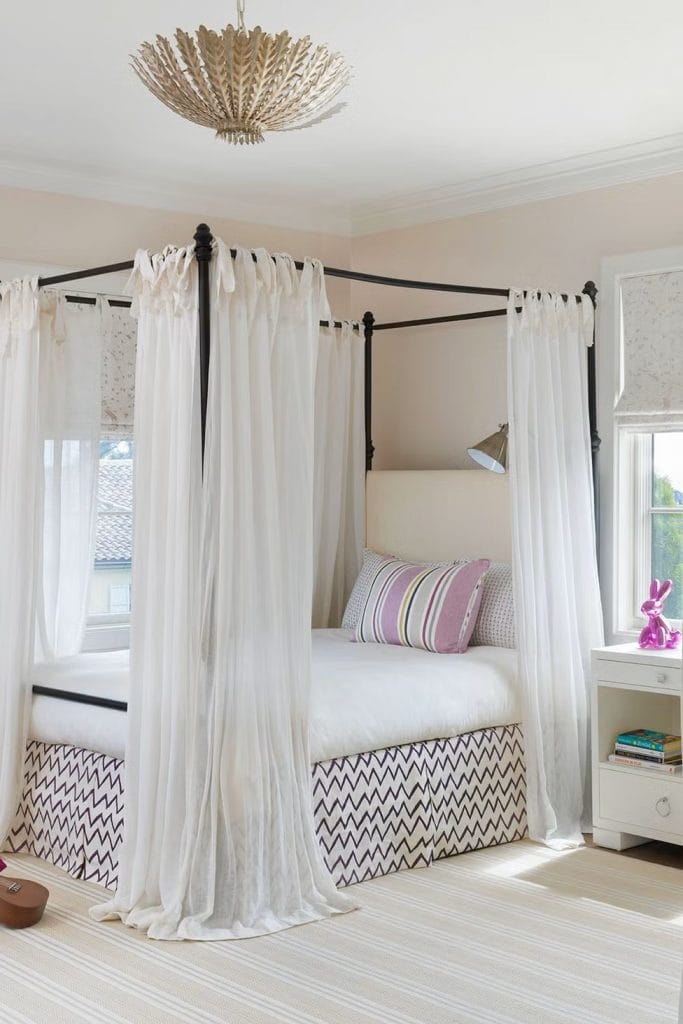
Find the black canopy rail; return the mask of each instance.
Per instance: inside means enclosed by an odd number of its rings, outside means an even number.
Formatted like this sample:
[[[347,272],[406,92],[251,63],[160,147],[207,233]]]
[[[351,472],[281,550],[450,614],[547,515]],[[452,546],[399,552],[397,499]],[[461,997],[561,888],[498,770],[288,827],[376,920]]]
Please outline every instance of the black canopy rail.
[[[128,708],[127,702],[101,696],[59,689],[37,684],[33,684],[32,693],[38,696],[46,696],[65,701],[126,712]]]
[[[374,453],[371,431],[372,419],[371,411],[372,393],[372,340],[374,332],[480,320],[499,317],[507,315],[507,308],[494,309],[433,317],[382,323],[375,323],[373,314],[368,312],[364,316],[366,353],[365,370],[366,376],[365,385],[366,470],[371,470]],[[601,442],[597,426],[596,336],[594,324],[592,344],[587,350],[587,384],[589,423],[596,522],[599,510],[599,484],[598,459]],[[580,295],[574,295],[578,303],[585,294],[591,301],[594,311],[597,305],[598,288],[593,281],[587,281]],[[504,295],[509,298],[510,289],[487,289],[486,294]],[[452,286],[462,291],[477,291],[467,286]],[[566,303],[571,296],[563,293],[562,298]],[[434,286],[444,291],[446,286]]]
[[[335,267],[323,267],[325,276],[359,282],[393,287],[451,293],[499,296],[508,297],[510,289],[504,289],[478,286],[431,282],[390,277]],[[134,261],[126,261],[115,264],[108,265],[39,278],[37,285],[41,288],[134,269]],[[194,238],[196,246],[212,244],[213,237],[207,225],[198,225]],[[304,261],[294,260],[297,270],[303,269]],[[231,257],[236,258],[237,249],[230,249]],[[257,257],[255,252],[253,256],[255,262]]]
[[[374,453],[372,438],[372,346],[374,332],[478,320],[506,316],[507,309],[497,308],[442,316],[382,323],[376,323],[372,312],[366,312],[362,319],[365,353],[365,408],[366,470],[371,471]],[[208,225],[201,223],[194,234],[196,260],[198,264],[198,291],[202,449],[202,463],[204,455],[210,346],[210,305],[209,270],[213,252],[213,236]],[[324,266],[325,276],[367,284],[444,293],[480,295],[509,298],[511,289],[405,279]],[[601,443],[597,428],[596,358],[594,329],[592,346],[588,347],[587,368],[587,383],[593,478],[597,520],[598,496],[598,455]],[[134,269],[134,261],[128,261],[40,278],[37,286],[47,287]],[[33,693],[124,711],[128,708],[126,702],[34,685]],[[587,281],[581,295],[588,295],[595,309],[597,301],[597,288],[593,281]],[[66,301],[93,304],[97,302],[96,296],[81,297],[69,294]],[[130,307],[130,300],[107,298],[111,306]],[[342,323],[321,321],[321,326],[340,328]],[[303,261],[293,261],[300,271],[304,265]],[[562,294],[564,302],[572,297],[568,294]],[[231,257],[236,257],[236,249],[230,249]]]
[[[374,445],[372,441],[372,344],[374,332],[379,331],[479,320],[507,315],[507,309],[494,309],[468,313],[376,324],[373,313],[367,311],[363,318],[365,349],[365,412],[366,470],[371,470],[374,454]],[[202,447],[202,459],[204,449],[210,351],[210,312],[209,267],[212,257],[213,236],[208,225],[201,223],[197,228],[194,237],[198,266]],[[510,289],[399,278],[333,267],[323,267],[327,277],[389,287],[457,294],[483,295],[509,298]],[[597,410],[595,370],[595,341],[588,351],[588,395],[594,483],[597,504],[597,458],[601,442],[597,430]],[[128,261],[40,278],[39,287],[52,286],[133,269],[134,261]],[[598,288],[589,280],[581,293],[589,296],[595,308]],[[111,299],[110,304],[114,306],[128,306],[127,300]],[[97,301],[93,298],[84,300],[69,296],[70,301]],[[294,265],[300,270],[305,264],[297,260]],[[236,249],[230,249],[231,257],[236,257]],[[571,296],[563,293],[562,297],[566,302]],[[333,326],[338,329],[341,325],[337,320]],[[321,322],[321,326],[331,326],[326,322]]]
[[[367,311],[363,318],[365,349],[365,409],[366,471],[372,468],[374,449],[372,438],[372,344],[374,332],[379,331],[479,320],[507,315],[505,308],[377,324],[372,313]],[[203,459],[210,355],[210,312],[209,267],[212,257],[213,236],[208,225],[201,223],[197,228],[194,237],[198,268],[202,446]],[[324,274],[329,277],[383,286],[447,293],[495,296],[509,298],[510,289],[427,281],[392,277],[333,267],[324,267]],[[598,486],[597,461],[601,442],[597,430],[597,405],[595,339],[588,351],[588,396],[593,473],[597,508],[597,494]],[[133,269],[135,261],[130,260],[113,264],[39,278],[38,287],[46,287]],[[588,295],[595,308],[597,299],[597,286],[590,280],[584,287],[582,294]],[[125,299],[109,299],[111,306],[125,306],[129,304]],[[96,302],[96,298],[81,299],[69,296],[69,301]],[[299,270],[304,266],[303,261],[294,261]],[[567,302],[571,296],[563,293],[562,298]],[[230,249],[231,257],[236,257],[236,249]],[[326,322],[321,322],[321,326],[331,326]],[[337,320],[333,327],[342,326]]]

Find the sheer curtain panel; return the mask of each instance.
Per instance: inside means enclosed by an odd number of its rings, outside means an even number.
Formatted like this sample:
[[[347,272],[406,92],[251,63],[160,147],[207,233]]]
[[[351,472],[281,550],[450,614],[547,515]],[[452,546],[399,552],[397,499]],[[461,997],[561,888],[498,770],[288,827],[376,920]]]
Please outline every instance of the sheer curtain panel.
[[[307,262],[300,275],[289,258],[238,250],[234,263],[222,242],[216,242],[212,267],[212,344],[204,480],[200,480],[197,356],[196,265],[185,249],[156,261],[146,282],[138,256],[137,287],[142,287],[136,391],[136,517],[132,637],[132,702],[127,764],[126,827],[119,888],[113,902],[94,910],[95,917],[115,916],[159,939],[229,939],[271,932],[352,908],[348,898],[337,893],[320,853],[313,823],[308,727],[310,681],[313,538],[313,432],[315,371],[321,306],[325,303],[322,267]],[[153,350],[154,367],[144,364]]]
[[[101,409],[101,365],[103,329],[101,299],[95,305],[67,302],[63,294],[46,292],[44,298],[54,306],[54,331],[41,332],[41,402],[44,461],[43,584],[39,593],[37,658],[46,660],[78,653],[81,649],[86,621],[88,592],[94,560]]]
[[[315,396],[314,499],[314,571],[313,628],[338,627],[349,595],[359,571],[362,559],[365,520],[364,359],[364,340],[350,322],[344,322],[340,329],[321,328],[318,343]]]
[[[130,670],[124,825],[117,892],[110,902],[91,911],[98,920],[113,915],[156,936],[177,924],[187,877],[181,867],[181,850],[196,794],[191,791],[188,776],[189,749],[193,741],[192,712],[200,700],[199,687],[199,601],[198,580],[200,556],[201,462],[199,407],[197,273],[192,247],[166,250],[153,257],[138,251],[129,287],[134,297],[133,313],[138,319],[135,394],[134,530]]]
[[[557,294],[511,291],[508,308],[508,395],[513,541],[513,569],[520,680],[523,691],[530,836],[559,848],[580,844],[582,819],[590,814],[588,775],[590,650],[604,641],[596,559],[593,493],[587,397],[587,347],[593,339],[593,307],[588,298],[564,300]]]
[[[0,850],[3,845],[18,805],[21,788],[30,699],[27,677],[33,654],[33,639],[39,559],[41,518],[39,511],[42,475],[42,458],[39,399],[40,369],[40,298],[35,279],[0,284],[0,558],[3,580],[0,590]]]

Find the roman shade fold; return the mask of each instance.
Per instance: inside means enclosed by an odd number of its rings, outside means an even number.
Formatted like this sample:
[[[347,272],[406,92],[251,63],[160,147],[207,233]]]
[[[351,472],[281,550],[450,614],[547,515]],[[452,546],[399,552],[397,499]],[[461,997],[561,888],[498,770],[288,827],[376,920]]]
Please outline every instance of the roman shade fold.
[[[664,273],[641,275],[623,279],[621,285],[621,334],[620,387],[615,409],[618,424],[643,429],[663,429],[683,426],[683,270],[676,270]]]
[[[114,306],[105,300],[103,310],[102,379],[102,437],[111,440],[133,438],[135,388],[137,327],[137,321],[131,316],[129,308]]]

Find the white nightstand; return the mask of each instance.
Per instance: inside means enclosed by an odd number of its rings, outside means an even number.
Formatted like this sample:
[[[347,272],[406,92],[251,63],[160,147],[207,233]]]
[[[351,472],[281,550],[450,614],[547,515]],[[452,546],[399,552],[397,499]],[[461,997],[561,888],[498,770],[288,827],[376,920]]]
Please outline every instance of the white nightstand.
[[[683,735],[681,693],[683,686],[683,664],[681,650],[656,652],[642,651],[635,643],[596,649],[592,653],[592,755],[594,843],[619,851],[651,840],[660,840],[683,845],[683,775],[670,775],[645,768],[634,768],[609,762],[608,755],[613,752],[615,739],[620,732],[636,728],[646,728]]]

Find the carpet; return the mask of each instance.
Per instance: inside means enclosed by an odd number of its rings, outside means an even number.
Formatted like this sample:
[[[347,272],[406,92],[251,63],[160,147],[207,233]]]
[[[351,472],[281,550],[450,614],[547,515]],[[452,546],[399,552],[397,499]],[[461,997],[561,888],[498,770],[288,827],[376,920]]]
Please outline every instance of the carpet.
[[[414,869],[363,883],[350,890],[363,906],[356,912],[275,935],[233,943],[157,943],[116,923],[97,924],[88,919],[88,907],[103,898],[103,889],[71,878],[57,868],[30,857],[10,855],[8,873],[47,884],[52,896],[42,922],[33,929],[15,933],[0,927],[0,1021],[4,1024],[355,1024],[612,1024],[635,1021],[657,1024],[675,1024],[683,953],[683,874],[676,868],[629,858],[593,847],[559,854],[525,841],[456,856],[425,869]]]

